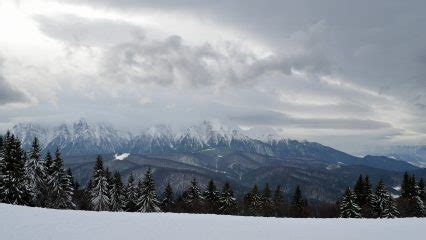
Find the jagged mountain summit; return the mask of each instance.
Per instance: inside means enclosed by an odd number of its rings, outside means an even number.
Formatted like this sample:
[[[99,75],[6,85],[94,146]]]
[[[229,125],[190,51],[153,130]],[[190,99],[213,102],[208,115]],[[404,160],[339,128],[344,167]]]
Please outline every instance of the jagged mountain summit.
[[[196,125],[178,129],[163,125],[152,126],[137,134],[122,132],[107,124],[90,124],[83,119],[73,124],[64,124],[54,127],[44,127],[33,123],[17,124],[11,131],[22,140],[24,148],[30,148],[32,139],[36,136],[39,138],[44,151],[54,151],[59,147],[64,156],[78,156],[98,154],[106,154],[123,153],[149,155],[160,155],[176,153],[196,153],[213,150],[227,153],[250,153],[279,158],[299,158],[315,160],[331,164],[339,164],[362,165],[395,171],[410,170],[417,168],[408,163],[385,157],[373,157],[359,158],[315,142],[301,141],[286,139],[270,132],[258,138],[249,137],[244,130],[229,127],[219,124],[206,121]]]

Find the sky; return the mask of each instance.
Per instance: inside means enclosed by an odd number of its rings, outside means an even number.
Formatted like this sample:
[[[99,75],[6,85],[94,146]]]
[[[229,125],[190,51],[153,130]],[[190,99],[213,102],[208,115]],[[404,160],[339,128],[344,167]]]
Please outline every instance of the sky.
[[[187,125],[206,120],[214,120],[245,129],[272,129],[284,137],[317,141],[352,153],[361,152],[374,146],[426,144],[426,22],[426,1],[363,0],[355,1],[338,0],[310,1],[267,0],[263,1],[245,0],[211,1],[130,0],[0,0],[0,130],[4,131],[17,123],[28,122],[51,124],[85,118],[94,121],[108,122],[120,128],[134,131],[154,124]]]

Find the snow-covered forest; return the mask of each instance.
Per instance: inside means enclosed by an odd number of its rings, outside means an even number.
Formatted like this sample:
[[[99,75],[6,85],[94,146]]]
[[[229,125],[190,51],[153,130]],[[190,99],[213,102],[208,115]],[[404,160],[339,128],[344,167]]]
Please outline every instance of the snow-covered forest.
[[[232,215],[275,217],[286,217],[305,218],[309,217],[374,218],[423,217],[425,195],[423,178],[417,181],[414,175],[405,174],[401,186],[400,195],[395,199],[386,188],[385,184],[380,180],[374,190],[367,176],[360,176],[353,189],[349,187],[345,190],[343,196],[334,203],[311,204],[303,196],[301,188],[297,185],[289,200],[285,199],[283,191],[279,185],[272,190],[267,183],[261,191],[255,184],[250,191],[240,198],[235,197],[230,183],[225,183],[220,190],[212,179],[203,190],[195,178],[189,183],[186,191],[176,196],[170,183],[161,191],[156,188],[151,169],[147,170],[143,179],[135,179],[131,174],[125,185],[119,171],[112,173],[103,166],[102,157],[98,156],[89,183],[82,187],[74,181],[71,170],[64,170],[59,148],[53,156],[48,152],[43,158],[40,153],[40,147],[38,139],[34,138],[32,146],[29,152],[22,150],[20,140],[8,132],[4,138],[0,138],[0,197],[1,202],[11,204],[60,209],[75,209],[99,211],[158,212],[201,213]]]

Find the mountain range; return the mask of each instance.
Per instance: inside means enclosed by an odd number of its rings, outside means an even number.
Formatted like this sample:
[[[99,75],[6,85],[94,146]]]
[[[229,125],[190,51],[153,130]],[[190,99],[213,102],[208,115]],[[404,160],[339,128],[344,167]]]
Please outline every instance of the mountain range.
[[[119,170],[125,178],[132,173],[138,177],[149,167],[153,169],[159,188],[171,181],[178,192],[182,191],[193,177],[197,178],[203,186],[211,178],[220,183],[228,181],[234,185],[238,193],[244,191],[254,184],[263,184],[268,182],[272,185],[280,184],[290,191],[296,184],[303,186],[308,197],[319,200],[330,201],[335,199],[347,185],[352,185],[358,174],[369,174],[374,181],[382,178],[391,186],[397,185],[403,171],[411,171],[420,176],[426,175],[425,170],[407,162],[383,156],[367,156],[360,158],[314,142],[302,141],[283,138],[271,133],[252,137],[243,130],[205,121],[199,124],[180,129],[176,129],[162,125],[150,127],[137,134],[120,131],[107,124],[90,124],[85,119],[72,124],[63,124],[53,127],[44,127],[34,123],[18,124],[10,130],[21,139],[24,148],[29,149],[34,136],[39,138],[44,152],[52,152],[59,148],[63,155],[66,166],[71,168],[76,178],[84,185],[89,179],[96,155],[102,155],[106,166],[112,171]]]

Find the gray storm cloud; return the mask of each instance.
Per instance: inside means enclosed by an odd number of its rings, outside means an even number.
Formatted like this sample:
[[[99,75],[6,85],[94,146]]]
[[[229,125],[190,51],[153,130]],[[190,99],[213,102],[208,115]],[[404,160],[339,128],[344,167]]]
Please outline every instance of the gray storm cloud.
[[[22,66],[29,66],[33,71],[9,65],[8,73],[15,69],[22,69],[20,76],[31,78],[40,91],[38,98],[40,105],[31,111],[22,109],[18,112],[24,119],[43,118],[43,111],[55,115],[58,119],[71,117],[70,112],[79,112],[83,117],[107,119],[120,125],[136,127],[144,123],[186,123],[212,118],[231,122],[238,125],[280,128],[291,137],[301,137],[333,144],[350,150],[357,144],[426,143],[426,125],[424,119],[426,115],[426,32],[420,30],[426,22],[425,1],[402,2],[395,0],[366,1],[312,0],[291,1],[283,0],[178,1],[164,0],[152,1],[122,0],[57,0],[60,12],[29,15],[43,38],[55,52],[52,64],[44,66],[26,62],[25,56],[20,59]],[[9,93],[15,91],[19,102],[19,90],[11,87],[10,79],[5,80],[0,71],[0,100],[11,102]],[[41,100],[48,93],[54,95],[55,104]],[[35,96],[32,86],[24,90]]]
[[[0,56],[0,105],[3,105],[11,103],[20,103],[27,102],[28,100],[27,96],[21,91],[15,87],[10,84],[3,75],[3,63],[4,59]]]

